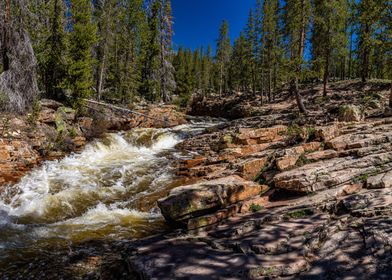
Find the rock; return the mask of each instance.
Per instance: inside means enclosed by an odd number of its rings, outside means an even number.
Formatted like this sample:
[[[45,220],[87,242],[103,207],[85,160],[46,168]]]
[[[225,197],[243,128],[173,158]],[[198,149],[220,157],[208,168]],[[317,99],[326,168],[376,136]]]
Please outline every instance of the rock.
[[[366,187],[370,189],[390,188],[392,187],[392,171],[390,171],[386,173],[377,174],[379,175],[369,177],[366,182]]]
[[[321,160],[330,159],[338,157],[338,152],[334,150],[322,150],[324,151],[319,151],[308,154],[305,155],[306,160],[313,161],[317,161]]]
[[[241,174],[242,177],[248,180],[254,180],[256,177],[260,172],[265,165],[268,159],[268,157],[262,157],[264,158],[248,159],[239,163],[239,167],[238,169]]]
[[[42,123],[49,123],[47,124],[55,123],[56,115],[55,110],[48,108],[49,109],[44,109],[40,111],[38,117],[38,121]]]
[[[268,149],[271,145],[272,144],[264,143],[263,144],[259,144],[253,145],[243,146],[235,148],[229,148],[222,151],[219,157],[219,160],[222,161],[234,160],[234,159],[243,157],[263,151]]]
[[[283,134],[287,131],[287,126],[282,125],[272,126],[274,127],[256,129],[250,128],[239,128],[237,133],[234,137],[234,142],[239,144],[246,145],[258,144],[265,143],[269,143],[273,142],[282,141],[284,138]]]
[[[54,100],[48,99],[41,99],[39,102],[39,106],[40,104],[41,108],[47,108],[51,109],[56,110],[60,107],[64,105],[63,104]]]
[[[319,140],[323,142],[329,141],[330,140],[338,136],[339,136],[340,133],[339,128],[337,124],[335,124],[331,125],[322,127],[317,127],[315,133],[315,137]]]
[[[297,146],[295,147],[294,147],[283,150],[283,154],[280,158],[276,159],[276,165],[278,169],[278,170],[283,171],[293,167],[297,162],[300,157],[305,151],[303,146]]]
[[[80,150],[81,148],[85,146],[86,142],[86,138],[82,136],[77,136],[72,139],[72,143],[74,146],[76,150]]]
[[[61,107],[57,109],[56,114],[57,115],[59,115],[63,120],[68,121],[74,121],[76,116],[76,111],[74,109],[66,107]]]
[[[306,143],[302,145],[303,148],[305,152],[313,152],[319,150],[321,147],[321,142],[308,142],[310,143]]]
[[[88,117],[82,117],[78,118],[78,124],[80,128],[83,132],[86,132],[92,130],[93,126],[93,119]]]
[[[360,108],[354,105],[344,105],[339,108],[339,115],[338,117],[339,121],[346,122],[358,122],[362,121],[364,117],[362,112],[361,112]]]
[[[383,153],[379,154],[372,154],[358,159],[353,157],[341,158],[336,158],[309,164],[293,170],[286,171],[275,176],[273,180],[276,187],[293,191],[306,192],[313,192],[331,188],[335,186],[355,180],[366,174],[379,173],[392,167],[392,153]]]
[[[177,221],[199,216],[224,208],[230,205],[257,195],[261,192],[261,186],[255,183],[245,180],[238,176],[229,176],[223,178],[175,188],[170,192],[169,196],[158,201],[158,205],[161,210],[163,216],[169,221]]]
[[[188,230],[192,230],[204,227],[215,224],[223,220],[235,215],[239,212],[240,206],[235,204],[224,209],[220,210],[215,213],[203,216],[190,219],[187,224],[187,228]]]

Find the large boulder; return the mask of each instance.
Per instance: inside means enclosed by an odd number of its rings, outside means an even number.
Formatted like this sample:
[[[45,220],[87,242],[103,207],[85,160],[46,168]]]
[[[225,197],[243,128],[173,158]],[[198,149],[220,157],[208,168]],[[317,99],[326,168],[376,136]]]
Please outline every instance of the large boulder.
[[[230,205],[257,195],[261,192],[262,189],[260,185],[254,182],[248,181],[238,176],[234,175],[214,180],[202,182],[191,185],[179,187],[174,189],[170,192],[169,196],[158,201],[158,205],[161,210],[163,216],[169,221],[175,221],[186,220],[190,218],[214,212]]]

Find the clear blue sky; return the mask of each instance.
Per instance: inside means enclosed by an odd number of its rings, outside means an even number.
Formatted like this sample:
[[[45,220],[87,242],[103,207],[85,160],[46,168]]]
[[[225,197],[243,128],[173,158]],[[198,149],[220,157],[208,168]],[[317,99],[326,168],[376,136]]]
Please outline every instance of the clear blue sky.
[[[242,31],[246,24],[250,8],[255,6],[255,0],[172,0],[172,4],[174,21],[174,36],[173,40],[175,50],[180,46],[188,48],[195,49],[201,46],[207,47],[209,43],[215,50],[216,41],[220,24],[224,20],[229,21],[230,33],[230,37],[232,40],[238,37],[240,32]]]

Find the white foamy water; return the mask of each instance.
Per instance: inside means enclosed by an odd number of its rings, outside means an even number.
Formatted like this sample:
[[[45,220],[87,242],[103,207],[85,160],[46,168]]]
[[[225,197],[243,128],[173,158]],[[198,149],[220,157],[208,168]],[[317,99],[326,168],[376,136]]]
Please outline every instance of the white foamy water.
[[[163,219],[154,207],[156,201],[164,192],[169,190],[174,182],[173,163],[182,154],[173,148],[187,135],[196,134],[212,124],[197,124],[181,126],[171,129],[135,129],[129,132],[108,134],[105,138],[87,145],[81,153],[71,155],[61,160],[47,162],[23,177],[19,183],[8,188],[8,191],[0,195],[0,259],[7,262],[7,258],[19,258],[20,251],[39,252],[58,244],[80,242],[95,239],[105,239],[138,238],[160,231],[163,226]]]
[[[86,146],[83,152],[71,155],[59,161],[51,161],[27,175],[17,184],[11,187],[13,193],[3,194],[0,198],[0,227],[4,227],[17,224],[34,226],[30,234],[36,238],[57,236],[68,237],[72,238],[76,233],[91,232],[102,230],[112,232],[114,227],[123,227],[132,228],[133,224],[147,223],[159,219],[160,215],[150,212],[143,212],[137,209],[137,205],[144,196],[150,195],[166,186],[172,179],[172,169],[169,160],[166,156],[181,139],[177,134],[169,130],[161,129],[136,129],[130,132],[111,134],[101,140]]]

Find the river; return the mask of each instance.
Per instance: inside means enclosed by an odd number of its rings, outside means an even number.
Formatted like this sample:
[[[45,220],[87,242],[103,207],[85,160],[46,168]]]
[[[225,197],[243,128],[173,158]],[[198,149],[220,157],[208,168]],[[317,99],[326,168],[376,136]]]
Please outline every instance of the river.
[[[80,153],[70,155],[59,161],[48,161],[25,176],[18,184],[8,187],[6,192],[0,194],[0,280],[2,271],[9,277],[17,274],[19,262],[25,263],[38,258],[46,253],[51,254],[53,250],[65,252],[76,245],[95,240],[129,240],[141,238],[158,233],[166,229],[164,221],[156,206],[156,200],[162,197],[170,189],[184,183],[174,175],[176,161],[190,156],[187,152],[178,150],[174,147],[187,137],[200,133],[207,127],[213,126],[214,122],[200,122],[168,129],[135,129],[131,131],[108,134],[102,139],[92,142]]]

